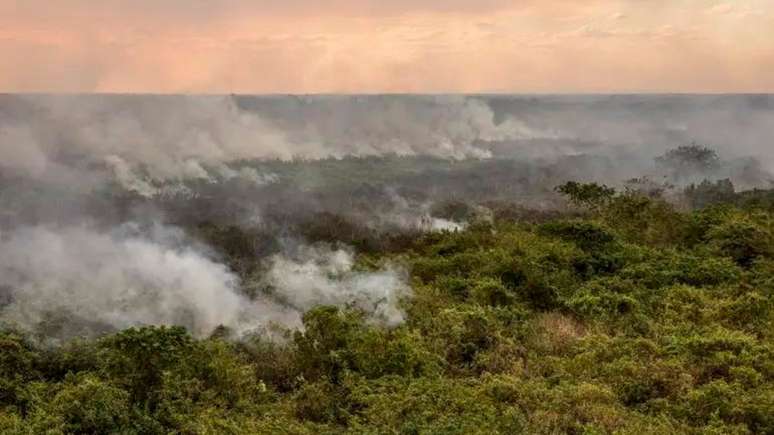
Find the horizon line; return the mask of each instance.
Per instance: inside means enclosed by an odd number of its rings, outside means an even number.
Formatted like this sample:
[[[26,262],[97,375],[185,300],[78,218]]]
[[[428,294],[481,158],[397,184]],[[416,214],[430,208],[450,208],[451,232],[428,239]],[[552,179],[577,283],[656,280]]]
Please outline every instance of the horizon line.
[[[43,96],[203,96],[243,96],[266,97],[347,97],[370,96],[451,96],[491,97],[506,96],[542,97],[551,96],[765,96],[774,95],[774,90],[770,91],[750,92],[693,92],[689,91],[641,92],[626,91],[618,92],[362,92],[358,93],[342,92],[313,92],[303,93],[281,92],[252,93],[248,92],[116,92],[111,91],[103,92],[58,92],[36,91],[28,92],[0,91],[0,95]]]

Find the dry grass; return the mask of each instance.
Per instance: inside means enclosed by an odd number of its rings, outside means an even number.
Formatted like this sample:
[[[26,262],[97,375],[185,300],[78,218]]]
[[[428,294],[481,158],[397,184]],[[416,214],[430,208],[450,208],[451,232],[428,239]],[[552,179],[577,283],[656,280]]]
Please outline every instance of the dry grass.
[[[550,353],[561,353],[566,350],[578,340],[585,336],[587,331],[583,324],[573,318],[557,312],[548,312],[537,315],[533,322],[534,333],[533,338],[537,347]]]

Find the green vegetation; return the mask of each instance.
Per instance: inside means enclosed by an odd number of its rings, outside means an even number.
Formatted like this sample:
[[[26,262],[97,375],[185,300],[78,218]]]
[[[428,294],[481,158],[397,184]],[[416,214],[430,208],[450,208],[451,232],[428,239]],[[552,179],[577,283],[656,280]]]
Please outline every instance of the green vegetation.
[[[360,258],[360,268],[388,259],[408,265],[415,295],[404,303],[407,322],[390,330],[370,323],[358,311],[322,306],[305,313],[303,331],[287,331],[277,340],[255,335],[236,342],[223,340],[224,330],[198,341],[179,327],[146,327],[126,330],[94,341],[78,340],[50,349],[9,328],[0,333],[0,434],[61,433],[320,433],[395,434],[629,433],[774,433],[774,214],[759,201],[738,200],[742,195],[689,212],[677,212],[668,202],[630,190],[620,194],[604,186],[570,183],[558,188],[583,209],[549,219],[513,220],[503,213],[458,232],[428,233],[386,250],[374,249]],[[201,227],[200,232],[222,241],[226,253],[243,263],[245,247],[235,228]],[[443,212],[452,217],[469,213],[464,204],[448,204]],[[238,268],[252,270],[249,264],[239,263]]]

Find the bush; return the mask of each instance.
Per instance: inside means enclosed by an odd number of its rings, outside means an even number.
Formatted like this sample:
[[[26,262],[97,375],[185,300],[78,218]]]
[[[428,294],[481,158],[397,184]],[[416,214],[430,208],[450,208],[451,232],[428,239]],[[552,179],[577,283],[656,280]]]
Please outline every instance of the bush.
[[[0,409],[6,406],[15,406],[25,409],[26,405],[21,393],[27,383],[42,377],[38,370],[40,355],[34,347],[32,343],[19,332],[10,330],[4,331],[0,330]]]
[[[552,222],[541,225],[539,229],[542,233],[560,238],[576,244],[580,248],[585,251],[593,251],[607,248],[615,239],[614,235],[600,225],[593,222],[581,221],[560,221],[556,222]]]
[[[125,387],[132,395],[133,400],[143,402],[150,399],[151,406],[155,406],[155,397],[162,385],[163,374],[180,363],[188,360],[194,347],[191,337],[183,327],[162,327],[153,327],[130,328],[112,336],[107,337],[100,342],[104,352],[102,357],[103,369],[112,378],[120,380],[120,385]]]
[[[329,379],[334,383],[338,381],[342,371],[353,366],[352,356],[348,349],[348,344],[351,337],[362,325],[362,318],[355,312],[340,311],[337,307],[323,306],[311,310],[304,314],[303,321],[305,330],[294,335],[294,343],[296,347],[298,365],[304,378],[311,381],[322,379]]]
[[[126,430],[131,419],[130,408],[130,396],[128,392],[101,380],[92,374],[78,377],[69,377],[61,390],[57,393],[46,407],[46,412],[60,417],[63,421],[63,430],[68,433],[114,433]]]
[[[491,278],[483,278],[475,283],[471,292],[472,298],[478,303],[483,305],[500,306],[507,306],[513,304],[517,297],[499,280]]]
[[[709,245],[721,255],[729,257],[742,266],[750,267],[757,258],[768,258],[774,255],[774,244],[771,233],[760,225],[749,220],[733,218],[711,229],[707,234]]]
[[[607,204],[612,199],[615,194],[615,189],[595,183],[581,183],[570,181],[556,187],[556,191],[567,196],[570,202],[577,206],[584,207],[594,210]]]
[[[539,224],[501,222],[415,237],[396,251],[374,250],[359,266],[402,261],[411,272],[412,297],[404,301],[405,323],[388,329],[373,323],[365,312],[346,307],[320,306],[307,311],[298,330],[275,328],[241,338],[222,329],[208,338],[193,338],[180,327],[140,327],[110,334],[98,340],[78,340],[54,346],[31,333],[7,329],[0,331],[0,432],[15,434],[50,433],[367,433],[624,433],[774,433],[774,244],[770,211],[741,209],[729,204],[680,213],[659,198],[591,189],[597,208]],[[242,262],[250,247],[217,232]],[[47,328],[67,325],[68,316],[60,313],[44,318]],[[369,234],[377,247],[386,242],[380,234]]]
[[[320,423],[328,423],[341,422],[345,417],[340,411],[341,401],[336,387],[327,381],[324,380],[313,383],[305,384],[294,397],[295,407],[295,415],[300,419]]]
[[[603,221],[625,240],[635,243],[658,246],[670,246],[680,241],[686,226],[685,217],[676,211],[672,205],[661,199],[655,199],[636,193],[630,192],[618,196],[611,200],[608,206],[601,211]]]
[[[712,182],[705,179],[699,185],[692,184],[685,188],[684,193],[693,209],[699,209],[718,204],[726,204],[731,203],[736,199],[734,185],[729,179],[719,180]]]

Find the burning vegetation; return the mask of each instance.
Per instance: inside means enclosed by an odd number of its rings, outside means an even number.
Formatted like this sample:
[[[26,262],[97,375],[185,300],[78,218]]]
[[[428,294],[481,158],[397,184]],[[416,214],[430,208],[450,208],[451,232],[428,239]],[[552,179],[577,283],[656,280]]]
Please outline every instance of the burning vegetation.
[[[678,147],[654,146],[648,158],[638,142],[623,151],[569,116],[580,102],[536,101],[475,98],[364,97],[359,100],[212,98],[76,98],[70,111],[59,97],[0,97],[0,215],[0,433],[774,433],[774,192],[765,156],[748,157],[685,141]],[[589,104],[614,141],[635,140],[606,119],[622,107],[647,119],[626,119],[656,142],[679,135],[650,110],[648,97],[630,107],[615,99]],[[695,127],[701,109],[716,117],[727,107],[745,108],[744,101],[677,102],[664,97],[676,117]],[[752,131],[739,139],[750,145],[760,136]],[[271,155],[272,147],[303,155]],[[350,130],[343,120],[351,115],[359,121]],[[378,112],[398,118],[378,121]]]

